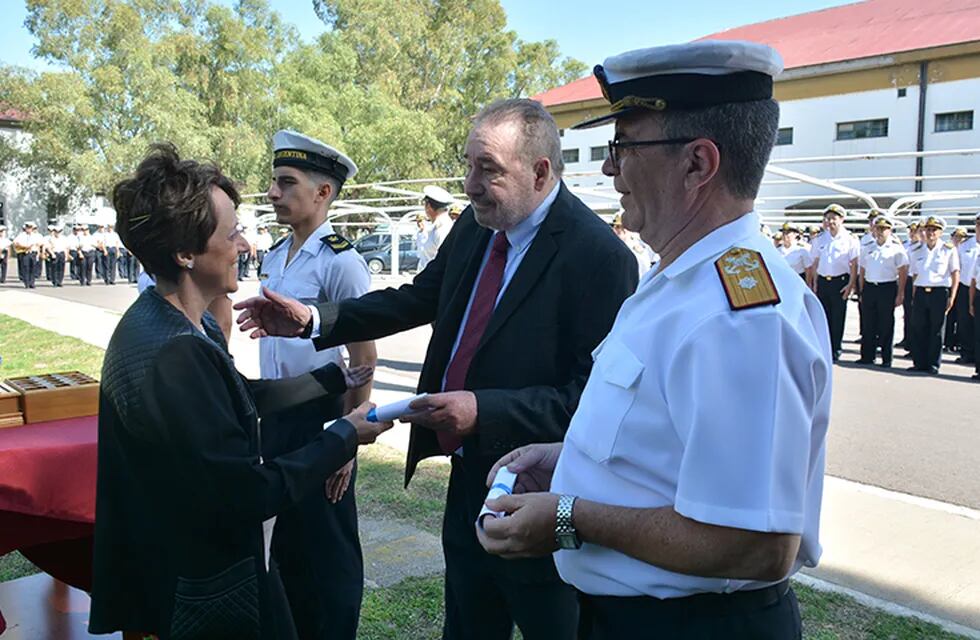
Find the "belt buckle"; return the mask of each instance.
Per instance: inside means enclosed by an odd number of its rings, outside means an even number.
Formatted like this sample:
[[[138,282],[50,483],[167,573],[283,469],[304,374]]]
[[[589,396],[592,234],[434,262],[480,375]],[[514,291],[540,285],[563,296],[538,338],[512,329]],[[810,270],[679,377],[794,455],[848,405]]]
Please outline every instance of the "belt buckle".
[[[828,282],[829,281],[833,280],[833,277],[829,276],[825,276],[825,278]]]
[[[924,289],[925,293],[931,293],[932,291],[932,287],[925,287]]]

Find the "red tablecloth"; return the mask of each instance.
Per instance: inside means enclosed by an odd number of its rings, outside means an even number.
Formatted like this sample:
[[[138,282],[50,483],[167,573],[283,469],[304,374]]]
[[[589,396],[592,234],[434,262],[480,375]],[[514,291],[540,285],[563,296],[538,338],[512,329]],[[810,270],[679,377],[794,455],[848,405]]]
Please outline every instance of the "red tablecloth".
[[[0,429],[0,555],[18,549],[40,568],[60,580],[84,590],[91,589],[91,553],[94,527],[97,456],[97,416],[92,416]],[[0,614],[0,634],[5,626]]]

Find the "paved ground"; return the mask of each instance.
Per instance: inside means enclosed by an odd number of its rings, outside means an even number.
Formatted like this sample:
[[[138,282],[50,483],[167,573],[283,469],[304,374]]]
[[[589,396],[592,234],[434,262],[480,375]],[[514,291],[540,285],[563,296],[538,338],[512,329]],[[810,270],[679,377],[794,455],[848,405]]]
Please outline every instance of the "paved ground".
[[[888,371],[847,364],[857,358],[857,345],[847,343],[842,365],[835,368],[835,387],[827,461],[828,471],[821,536],[825,551],[819,568],[806,572],[821,579],[980,630],[980,498],[980,422],[975,418],[979,386],[969,381],[970,368],[953,364],[949,355],[938,378],[905,373],[905,360],[896,357],[896,368]],[[136,295],[130,286],[52,289],[42,284],[33,294],[9,285],[0,287],[0,312],[30,320],[34,324],[104,346],[115,320]],[[437,571],[441,561],[436,538],[392,522],[387,529],[375,526],[364,534],[369,580],[385,585],[404,573]],[[429,335],[428,326],[380,341],[375,402],[383,403],[413,392]],[[231,346],[240,368],[248,375],[257,372],[256,343],[236,335]],[[408,429],[400,426],[385,435],[385,443],[405,449]],[[851,308],[846,339],[856,337],[857,313]],[[404,558],[396,550],[417,542],[416,558]],[[247,281],[235,298],[253,295],[258,285]]]

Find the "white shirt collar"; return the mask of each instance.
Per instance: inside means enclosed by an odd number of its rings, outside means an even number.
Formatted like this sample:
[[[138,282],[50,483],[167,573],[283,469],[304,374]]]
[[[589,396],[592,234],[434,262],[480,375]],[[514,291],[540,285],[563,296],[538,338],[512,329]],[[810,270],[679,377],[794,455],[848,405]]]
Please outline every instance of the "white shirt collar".
[[[323,237],[330,235],[334,233],[333,227],[329,221],[325,221],[311,234],[300,248],[299,251],[305,252],[315,256],[319,253],[323,245],[321,241]],[[294,234],[290,236],[289,244],[291,244],[295,238]]]
[[[745,214],[739,218],[714,230],[690,247],[665,269],[659,272],[671,280],[708,259],[718,256],[742,239],[749,237],[754,233],[758,233],[760,221],[758,216],[754,211]]]
[[[561,183],[559,181],[538,207],[533,210],[529,216],[513,228],[505,232],[510,246],[519,252],[524,250],[534,238],[538,229],[546,217],[551,206],[557,198]]]

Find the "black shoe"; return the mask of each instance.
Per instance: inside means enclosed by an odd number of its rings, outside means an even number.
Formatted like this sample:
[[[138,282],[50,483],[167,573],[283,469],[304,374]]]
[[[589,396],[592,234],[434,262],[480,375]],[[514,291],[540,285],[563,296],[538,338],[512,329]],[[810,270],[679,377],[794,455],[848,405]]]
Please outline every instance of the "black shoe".
[[[906,367],[905,371],[912,372],[921,372],[924,370],[923,369],[917,366],[909,366],[911,367]]]
[[[930,375],[938,375],[940,369],[936,366],[930,366],[929,368],[924,371]]]
[[[971,376],[971,379],[975,381],[980,382],[980,373],[976,373]]]
[[[959,356],[955,361],[955,363],[960,364],[975,364],[975,358],[969,358],[965,356]]]
[[[862,358],[855,361],[855,364],[869,365],[874,364],[874,360],[872,359],[866,359]]]
[[[883,362],[878,364],[877,366],[881,368],[891,368],[893,364],[889,361],[890,362]]]

